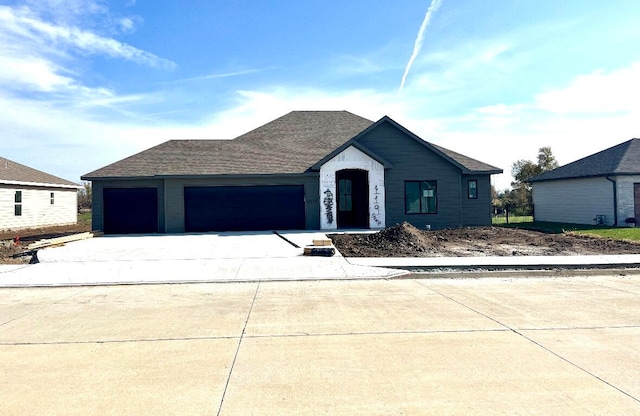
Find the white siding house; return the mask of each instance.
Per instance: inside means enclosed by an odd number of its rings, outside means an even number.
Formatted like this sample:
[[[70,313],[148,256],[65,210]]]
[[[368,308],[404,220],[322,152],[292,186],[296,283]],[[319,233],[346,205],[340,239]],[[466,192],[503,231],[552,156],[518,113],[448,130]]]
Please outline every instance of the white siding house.
[[[0,230],[17,230],[50,226],[74,224],[77,222],[77,193],[81,186],[74,183],[0,157]]]
[[[550,171],[531,178],[535,221],[561,222],[579,224],[595,224],[625,226],[627,218],[637,218],[640,223],[640,139],[633,139],[626,142]]]

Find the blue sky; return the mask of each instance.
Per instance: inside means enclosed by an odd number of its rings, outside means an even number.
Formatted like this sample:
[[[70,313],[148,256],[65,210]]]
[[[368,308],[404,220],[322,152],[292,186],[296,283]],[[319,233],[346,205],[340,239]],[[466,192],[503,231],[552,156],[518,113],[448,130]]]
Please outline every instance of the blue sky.
[[[511,164],[520,159],[536,160],[538,147],[549,146],[561,165],[640,135],[640,2],[625,1],[489,0],[379,1],[355,2],[333,1],[198,1],[0,0],[0,156],[79,183],[81,175],[170,139],[229,139],[294,110],[347,110],[375,121],[387,114],[423,139],[505,169],[492,180],[497,189],[505,189],[511,182]],[[418,36],[426,22],[423,39]]]

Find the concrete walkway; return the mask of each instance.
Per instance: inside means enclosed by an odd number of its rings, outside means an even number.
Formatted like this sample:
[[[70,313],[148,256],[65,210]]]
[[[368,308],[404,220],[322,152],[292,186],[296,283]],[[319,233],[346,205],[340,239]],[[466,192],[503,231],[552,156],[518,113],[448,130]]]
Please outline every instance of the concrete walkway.
[[[637,355],[640,342],[640,279],[636,277],[595,276],[564,279],[436,279],[312,281],[179,285],[155,285],[37,288],[5,288],[0,290],[0,414],[23,415],[150,415],[401,415],[431,414],[436,415],[640,415],[640,362]]]

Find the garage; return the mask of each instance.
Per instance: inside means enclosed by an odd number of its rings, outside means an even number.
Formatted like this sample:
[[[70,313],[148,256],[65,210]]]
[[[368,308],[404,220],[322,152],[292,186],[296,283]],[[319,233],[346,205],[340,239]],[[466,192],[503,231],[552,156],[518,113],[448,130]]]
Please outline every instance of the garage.
[[[104,214],[104,232],[108,234],[158,233],[158,200],[156,188],[103,188]]]
[[[224,231],[275,230],[305,229],[305,221],[304,185],[264,185],[262,186],[228,186],[184,187],[185,215],[185,232]]]

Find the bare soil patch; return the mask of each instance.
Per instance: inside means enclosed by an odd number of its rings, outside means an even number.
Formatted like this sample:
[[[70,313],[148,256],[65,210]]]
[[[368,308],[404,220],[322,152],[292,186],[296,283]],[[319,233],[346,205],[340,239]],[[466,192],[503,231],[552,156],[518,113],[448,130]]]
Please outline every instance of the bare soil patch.
[[[589,236],[575,233],[550,234],[537,231],[499,227],[470,227],[436,230],[421,230],[405,222],[375,233],[361,234],[333,234],[329,235],[335,247],[346,257],[439,257],[502,256],[546,256],[636,254],[640,254],[640,243]]]
[[[71,225],[12,231],[0,231],[0,264],[22,264],[30,262],[31,256],[27,256],[14,258],[11,256],[28,251],[27,247],[30,243],[38,241],[42,239],[50,239],[84,232],[91,231],[91,225],[86,223],[80,223]]]

